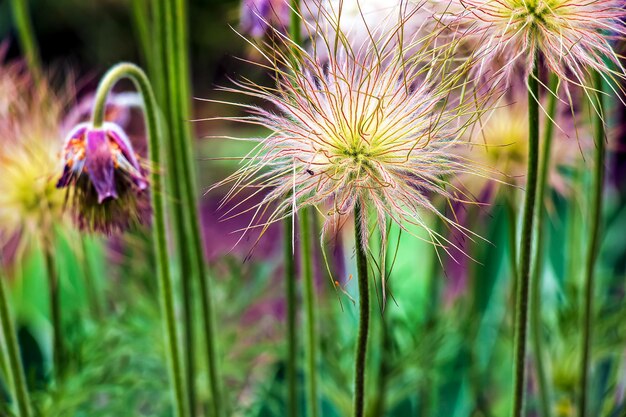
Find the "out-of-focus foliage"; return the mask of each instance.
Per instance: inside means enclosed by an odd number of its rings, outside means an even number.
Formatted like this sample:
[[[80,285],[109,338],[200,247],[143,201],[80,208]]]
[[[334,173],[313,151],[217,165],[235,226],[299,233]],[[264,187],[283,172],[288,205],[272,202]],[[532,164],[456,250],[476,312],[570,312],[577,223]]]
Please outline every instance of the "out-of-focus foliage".
[[[387,306],[381,310],[379,273],[371,283],[373,309],[367,379],[368,417],[396,416],[453,417],[503,416],[509,413],[513,347],[514,281],[510,250],[512,226],[517,224],[508,209],[521,210],[522,191],[502,185],[490,205],[441,209],[481,237],[458,236],[425,214],[432,227],[449,237],[459,250],[435,253],[431,245],[393,226],[390,233],[387,263],[390,270]],[[35,407],[41,417],[170,416],[171,405],[152,250],[146,229],[108,240],[57,230],[55,263],[61,278],[63,326],[70,354],[67,374],[61,382],[51,384],[51,333],[43,255],[35,244],[9,275],[13,312],[20,329],[19,339]],[[234,416],[267,417],[285,415],[285,310],[280,227],[268,233],[247,259],[254,240],[244,240],[236,248],[238,221],[220,222],[216,208],[225,190],[204,191],[239,167],[234,159],[250,151],[250,144],[214,138],[260,135],[225,121],[207,123],[199,121],[192,124],[199,138],[194,154],[199,168],[199,190],[214,296],[220,367],[224,376],[225,394]],[[544,209],[547,217],[541,284],[541,331],[554,417],[574,417],[577,394],[583,274],[589,224],[590,157],[586,155],[578,168],[567,166],[560,173],[571,185],[571,194],[552,193]],[[594,417],[622,417],[626,409],[626,305],[625,301],[626,253],[626,196],[616,163],[623,159],[623,132],[612,129],[609,150],[610,177],[607,185],[595,303],[591,405]],[[129,1],[36,0],[30,3],[44,62],[53,67],[68,67],[80,75],[81,91],[92,92],[97,77],[112,63],[122,59],[142,62]],[[338,252],[331,242],[325,250],[340,260],[329,257],[334,277],[329,278],[320,253],[315,254],[320,352],[318,362],[323,417],[348,416],[352,406],[352,380],[357,311],[351,300],[357,293],[351,231],[347,226]],[[195,96],[221,100],[224,94],[211,88],[229,83],[228,77],[244,76],[271,86],[271,76],[240,60],[259,58],[227,24],[236,25],[240,6],[236,0],[190,0],[189,24]],[[0,2],[0,39],[10,38],[10,58],[19,54],[7,2]],[[241,115],[235,107],[195,100],[194,113],[199,117]],[[205,358],[198,352],[197,377],[199,409],[210,403]],[[531,354],[528,403],[529,415],[538,409],[535,373]],[[9,398],[0,359],[0,415],[6,415]],[[204,342],[200,323],[196,323],[197,353]],[[300,398],[303,413],[305,392],[302,382]],[[618,110],[612,111],[611,120],[619,120]],[[335,290],[331,280],[337,280],[341,286]],[[182,277],[175,276],[177,292]],[[298,374],[303,383],[303,367]]]

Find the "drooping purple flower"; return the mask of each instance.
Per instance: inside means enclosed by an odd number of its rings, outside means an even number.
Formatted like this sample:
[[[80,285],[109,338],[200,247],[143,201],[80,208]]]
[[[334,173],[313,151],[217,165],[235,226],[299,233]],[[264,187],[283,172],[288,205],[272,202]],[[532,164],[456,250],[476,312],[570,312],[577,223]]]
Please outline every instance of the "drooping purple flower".
[[[81,229],[102,232],[106,234],[125,230],[136,224],[144,224],[149,222],[151,211],[148,192],[148,183],[143,170],[128,138],[121,128],[113,123],[108,122],[98,129],[87,123],[80,124],[70,132],[66,139],[63,152],[64,164],[63,173],[57,184],[57,188],[68,188],[70,205],[76,221]]]

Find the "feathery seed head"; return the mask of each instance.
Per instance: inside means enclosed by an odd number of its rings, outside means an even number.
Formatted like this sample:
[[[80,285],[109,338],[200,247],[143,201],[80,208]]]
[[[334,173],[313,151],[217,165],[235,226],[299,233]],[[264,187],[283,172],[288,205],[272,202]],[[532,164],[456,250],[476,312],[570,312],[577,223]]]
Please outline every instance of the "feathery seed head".
[[[141,224],[149,221],[151,211],[147,189],[148,183],[143,170],[128,138],[121,128],[113,123],[108,122],[98,129],[87,123],[80,124],[72,130],[66,139],[63,152],[64,166],[62,175],[57,184],[57,188],[68,188],[70,204],[79,228],[109,234],[116,231],[123,231],[135,224]]]
[[[534,64],[534,58],[538,53],[542,56],[546,66],[562,80],[575,85],[585,85],[586,76],[592,69],[611,77],[624,78],[624,70],[610,43],[611,39],[625,34],[623,19],[626,13],[620,0],[460,0],[466,9],[462,20],[474,26],[479,52],[476,54],[482,57],[484,71],[494,62],[502,62],[500,68],[493,69],[510,78],[520,63],[528,76]],[[613,70],[603,60],[608,58],[619,70]]]
[[[339,45],[332,53],[320,60],[315,50],[333,50],[332,40],[325,37],[313,41],[312,52],[300,49],[295,53],[300,60],[298,66],[290,53],[267,59],[277,76],[276,88],[263,87],[247,81],[236,83],[238,87],[224,90],[265,100],[274,110],[243,104],[232,103],[247,109],[250,116],[234,118],[243,123],[259,125],[269,130],[269,136],[249,139],[259,144],[236,173],[216,185],[233,184],[226,199],[231,201],[244,187],[267,193],[262,201],[250,209],[256,212],[249,227],[267,228],[269,224],[290,215],[305,206],[317,206],[326,218],[325,231],[340,224],[353,213],[357,203],[373,209],[380,231],[384,235],[387,216],[401,225],[414,224],[428,229],[424,217],[425,212],[437,213],[430,196],[437,194],[451,199],[462,198],[449,182],[450,177],[473,170],[467,160],[455,157],[454,149],[462,144],[461,134],[477,112],[475,102],[466,103],[459,91],[464,80],[458,74],[467,74],[466,68],[458,68],[458,72],[448,73],[448,57],[453,48],[449,44],[434,49],[432,45],[410,45],[411,55],[404,54],[403,44],[393,42],[399,30],[355,51],[340,32],[335,39]],[[363,210],[363,231],[369,230],[367,210]],[[440,244],[441,237],[431,233],[432,241]],[[238,203],[226,213],[237,215]],[[368,237],[365,232],[361,245],[367,245]],[[315,42],[324,42],[319,49]]]
[[[0,173],[0,249],[10,248],[10,259],[3,259],[8,262],[19,256],[27,246],[41,238],[43,231],[63,221],[63,195],[55,187],[56,175],[58,167],[58,156],[63,145],[59,139],[61,114],[63,110],[63,100],[52,91],[46,79],[42,78],[35,84],[21,62],[0,64]]]
[[[518,100],[498,107],[482,116],[470,134],[472,145],[463,151],[478,164],[490,167],[506,177],[505,182],[520,187],[525,187],[528,161],[528,119],[526,101]],[[570,113],[566,111],[555,116],[557,125],[554,129],[551,155],[547,180],[550,187],[564,196],[570,191],[567,176],[563,175],[563,169],[574,169],[580,157],[581,149],[589,148],[590,140],[588,132],[581,126],[575,127]],[[489,176],[483,177],[473,175],[464,178],[464,184],[470,192],[481,200],[497,197],[497,190],[503,183]],[[548,118],[543,115],[542,125],[549,123]]]

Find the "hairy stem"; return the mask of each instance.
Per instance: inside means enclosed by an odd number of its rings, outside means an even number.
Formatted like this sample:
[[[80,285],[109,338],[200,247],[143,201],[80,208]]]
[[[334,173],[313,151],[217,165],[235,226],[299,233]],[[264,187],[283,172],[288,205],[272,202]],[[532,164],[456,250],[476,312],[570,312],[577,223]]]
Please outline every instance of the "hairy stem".
[[[30,401],[20,354],[18,343],[14,326],[10,314],[8,302],[8,298],[5,287],[5,276],[0,273],[0,330],[6,346],[7,372],[9,376],[9,382],[12,382],[13,395],[17,406],[18,413],[18,417],[30,417],[32,413],[30,405]]]
[[[595,282],[595,267],[599,252],[604,174],[605,155],[606,151],[605,138],[603,87],[603,81],[601,76],[598,72],[594,72],[594,87],[597,91],[595,95],[594,112],[595,116],[594,139],[596,150],[594,163],[592,199],[590,215],[591,225],[586,261],[584,287],[584,299],[582,343],[581,347],[582,353],[580,368],[580,382],[578,412],[579,417],[585,417],[589,414],[588,405],[588,391],[590,375],[591,351],[591,342],[593,335],[592,319],[593,315],[593,301]]]
[[[92,120],[95,128],[103,125],[106,99],[113,86],[121,79],[130,78],[144,99],[144,118],[148,140],[150,159],[153,169],[151,173],[151,183],[152,189],[151,196],[154,215],[153,222],[153,240],[156,258],[156,269],[159,286],[161,308],[164,321],[165,339],[168,349],[169,369],[172,386],[176,417],[187,417],[189,413],[186,406],[186,390],[181,363],[180,352],[178,341],[178,326],[175,315],[175,301],[168,254],[165,208],[165,191],[159,168],[163,165],[161,150],[164,140],[158,118],[158,109],[151,85],[143,70],[133,64],[127,63],[121,63],[110,69],[100,82],[96,96]]]
[[[555,116],[557,100],[556,96],[559,79],[555,74],[550,74],[547,114],[549,117],[546,123],[543,139],[537,188],[536,217],[536,242],[533,263],[531,285],[531,333],[537,377],[537,386],[539,393],[539,404],[541,412],[541,417],[551,417],[551,404],[543,353],[543,342],[541,328],[541,280],[542,272],[544,239],[542,239],[545,220],[544,211],[544,201],[546,197],[546,188],[549,174],[551,149],[554,129],[553,120]]]
[[[317,344],[316,329],[315,306],[315,291],[313,278],[311,236],[311,231],[310,208],[304,208],[299,211],[300,221],[301,248],[302,272],[303,276],[306,328],[306,346],[305,355],[306,359],[307,399],[307,416],[316,417],[319,415],[319,407],[317,383]]]
[[[529,146],[526,193],[524,205],[520,253],[519,281],[516,288],[517,292],[515,322],[514,380],[513,404],[512,413],[513,417],[523,417],[526,373],[525,363],[527,347],[527,339],[529,304],[531,253],[534,231],[534,213],[536,194],[538,159],[539,126],[538,81],[538,67],[536,61],[534,68],[528,79]]]
[[[14,20],[18,35],[19,44],[26,58],[29,69],[36,78],[40,78],[42,71],[39,50],[37,44],[29,11],[28,0],[10,0]]]
[[[359,298],[359,324],[355,357],[354,378],[354,404],[353,417],[364,417],[366,357],[369,330],[370,314],[370,302],[367,259],[366,254],[362,245],[362,238],[363,233],[361,221],[363,208],[358,202],[355,207],[355,246],[358,278]]]

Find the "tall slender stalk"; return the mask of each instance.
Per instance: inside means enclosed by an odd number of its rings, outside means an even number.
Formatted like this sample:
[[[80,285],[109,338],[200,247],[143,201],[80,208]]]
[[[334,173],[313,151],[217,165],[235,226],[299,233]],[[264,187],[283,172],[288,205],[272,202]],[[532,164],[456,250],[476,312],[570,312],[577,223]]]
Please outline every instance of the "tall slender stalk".
[[[595,114],[594,139],[596,148],[595,159],[595,167],[593,175],[593,190],[591,206],[591,227],[588,246],[585,273],[582,345],[582,354],[580,366],[580,384],[578,410],[579,417],[586,417],[588,413],[588,390],[590,375],[591,340],[593,336],[592,320],[593,316],[593,301],[595,282],[595,267],[599,251],[600,240],[605,154],[606,150],[605,141],[603,82],[602,77],[598,72],[594,72],[595,103],[594,116]]]
[[[194,145],[188,120],[190,119],[190,104],[189,57],[186,32],[186,6],[184,0],[160,0],[158,6],[160,10],[158,27],[162,48],[160,60],[164,82],[164,89],[167,93],[163,100],[170,127],[169,150],[173,158],[171,162],[179,182],[180,206],[182,211],[181,216],[186,222],[186,238],[179,244],[185,247],[195,269],[193,274],[197,279],[200,291],[200,299],[202,311],[202,327],[205,338],[205,354],[208,367],[208,374],[214,415],[221,417],[225,412],[218,367],[215,326],[210,283],[204,256],[204,249],[200,231],[193,151]]]
[[[171,211],[173,219],[173,227],[180,266],[180,279],[182,288],[184,368],[188,393],[187,400],[191,415],[195,415],[196,392],[195,387],[195,377],[196,361],[193,313],[193,301],[192,282],[199,273],[194,257],[193,246],[188,244],[191,233],[191,223],[186,218],[185,200],[183,196],[185,185],[185,170],[182,161],[183,156],[181,131],[183,131],[185,122],[180,114],[180,104],[183,100],[178,91],[178,79],[179,75],[172,51],[177,47],[175,43],[175,30],[172,18],[173,12],[172,4],[167,2],[157,2],[158,14],[161,18],[161,56],[163,65],[158,72],[164,73],[164,89],[161,93],[167,119],[168,134],[166,143],[167,147],[167,164],[170,174],[168,184],[172,199],[171,204]]]
[[[97,91],[93,113],[93,124],[96,128],[102,126],[104,119],[104,111],[107,95],[116,82],[123,78],[130,78],[144,99],[144,117],[148,140],[150,158],[151,164],[154,168],[151,174],[152,191],[151,196],[154,215],[153,223],[153,237],[156,259],[156,270],[159,283],[160,299],[165,330],[164,334],[168,349],[170,378],[172,382],[173,396],[175,407],[175,416],[180,417],[187,417],[189,413],[186,401],[186,390],[180,356],[180,349],[178,341],[178,327],[175,316],[175,305],[173,285],[170,273],[169,257],[167,247],[167,240],[164,185],[159,170],[162,165],[162,152],[161,147],[164,141],[158,118],[157,104],[148,78],[140,68],[133,64],[121,63],[110,69],[101,81]]]
[[[19,348],[13,323],[10,314],[7,295],[4,282],[6,277],[0,273],[0,331],[5,342],[7,365],[7,372],[9,376],[9,381],[12,385],[12,389],[18,411],[18,417],[30,417],[32,414],[27,386],[20,356]]]
[[[304,291],[305,314],[306,330],[306,343],[305,345],[307,392],[307,416],[316,417],[319,415],[319,407],[317,383],[317,346],[316,327],[315,304],[315,293],[312,264],[311,229],[310,208],[304,208],[299,211],[300,221],[301,249],[302,272]]]
[[[144,0],[131,0],[132,15],[134,28],[136,37],[139,44],[142,61],[148,66],[148,72],[151,76],[155,69],[152,66],[154,61],[153,59],[154,49],[151,45],[152,40],[150,34],[148,11],[147,2]]]
[[[26,59],[29,68],[33,75],[38,79],[41,75],[41,64],[39,51],[34,33],[33,27],[29,11],[28,0],[10,0],[14,20],[18,35],[19,42]]]
[[[289,417],[298,417],[298,392],[297,363],[298,341],[296,329],[297,317],[297,302],[296,279],[294,261],[294,251],[292,238],[293,234],[293,224],[295,213],[284,219],[284,232],[283,236],[284,242],[285,272],[287,311],[287,341],[288,345],[287,372],[287,409]],[[301,22],[298,14],[299,6],[299,0],[291,0],[290,31],[290,37],[294,44],[294,51],[301,42],[300,32]],[[309,383],[308,386],[312,388],[313,395],[309,392],[308,398],[317,398],[315,385]],[[307,320],[314,326],[314,320],[309,316]],[[314,340],[309,337],[308,342],[312,344],[315,349]],[[310,254],[306,254],[310,270]],[[310,345],[306,352],[311,352]],[[315,361],[315,356],[310,357]],[[311,297],[311,309],[313,300]],[[310,406],[308,412],[312,412]],[[309,238],[306,239],[308,245]],[[308,215],[303,213],[304,217]],[[317,403],[312,406],[316,407]]]
[[[287,409],[287,417],[298,417],[297,380],[297,363],[298,341],[296,327],[297,296],[296,285],[295,266],[293,248],[291,237],[293,233],[292,217],[291,216],[284,219],[284,238],[283,236],[285,279],[286,293],[285,295],[287,307]]]
[[[548,87],[550,91],[548,98],[547,114],[549,117],[546,121],[541,153],[537,188],[536,217],[536,236],[531,283],[531,310],[530,314],[531,326],[531,333],[537,377],[537,385],[539,393],[539,404],[542,417],[551,417],[551,405],[549,388],[546,373],[542,346],[543,342],[541,328],[541,278],[542,274],[544,240],[542,238],[545,220],[544,211],[544,201],[546,197],[546,188],[550,166],[550,159],[554,127],[553,121],[555,116],[557,100],[556,96],[559,79],[555,74],[551,74]]]
[[[529,145],[527,181],[523,217],[520,253],[520,273],[517,288],[515,323],[514,379],[513,405],[512,412],[513,417],[522,417],[524,405],[526,373],[525,364],[527,345],[531,256],[534,231],[534,213],[536,194],[538,159],[539,128],[538,79],[538,66],[535,58],[534,68],[528,79]]]
[[[359,324],[355,357],[354,378],[354,404],[353,417],[364,417],[366,359],[370,317],[370,302],[368,273],[367,258],[361,243],[363,232],[361,222],[363,208],[358,202],[355,207],[355,246],[358,278],[359,298]]]
[[[48,283],[48,290],[50,310],[50,315],[53,333],[52,337],[53,355],[53,369],[55,377],[57,381],[63,377],[65,361],[65,349],[63,337],[60,292],[59,279],[53,255],[54,246],[51,235],[54,232],[50,232],[42,241],[45,271]]]

